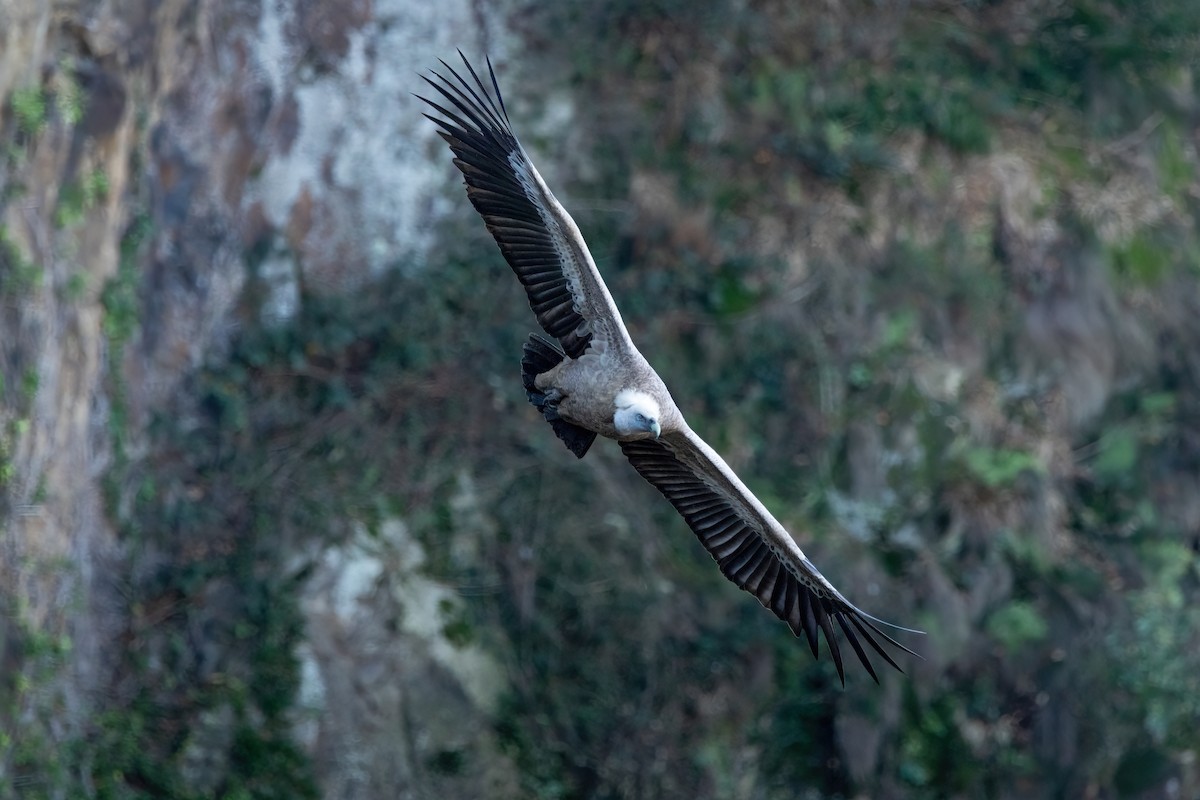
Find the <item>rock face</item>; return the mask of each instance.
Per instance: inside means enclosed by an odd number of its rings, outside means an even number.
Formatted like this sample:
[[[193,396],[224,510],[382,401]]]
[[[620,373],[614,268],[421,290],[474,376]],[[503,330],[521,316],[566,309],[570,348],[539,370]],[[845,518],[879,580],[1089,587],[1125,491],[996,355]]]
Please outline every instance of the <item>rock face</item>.
[[[556,4],[334,0],[0,1],[0,797],[755,797],[834,796],[1197,796],[1196,550],[1200,365],[1194,64],[1195,16],[1181,0],[1137,12],[1089,3],[836,4],[814,9],[774,2]],[[929,630],[910,675],[836,691],[832,676],[718,574],[673,513],[604,445],[576,464],[524,405],[514,367],[530,317],[415,98],[418,76],[459,49],[493,56],[524,142],[585,233],[635,336],[653,354],[693,422],[779,513],[824,570],[870,612]]]
[[[496,21],[466,3],[364,2],[355,3],[145,2],[28,3],[0,3],[0,98],[6,157],[2,180],[0,364],[4,380],[0,432],[3,532],[0,538],[0,660],[4,666],[0,784],[50,782],[60,765],[39,764],[36,749],[87,739],[127,665],[119,654],[145,622],[146,609],[129,607],[131,574],[150,569],[137,543],[116,535],[112,514],[129,514],[136,494],[123,468],[147,457],[149,423],[173,403],[187,377],[223,351],[240,320],[237,307],[248,278],[262,282],[264,320],[281,325],[294,315],[300,292],[343,292],[422,259],[446,202],[445,165],[429,158],[433,137],[410,97],[415,75],[458,46],[479,50],[493,39]],[[480,665],[457,674],[436,635],[406,627],[386,640],[360,628],[344,597],[330,611],[323,592],[332,580],[341,596],[362,569],[339,548],[320,557],[305,610],[310,630],[304,698],[319,698],[320,715],[303,712],[300,727],[328,797],[382,797],[418,791],[427,760],[462,747],[463,732],[417,736],[411,722],[447,701],[461,722],[483,714],[496,689],[480,689]],[[230,708],[222,705],[191,720],[197,735],[180,756],[183,775],[196,787],[218,788],[235,724]],[[484,796],[507,779],[500,765],[478,773],[454,793]],[[361,743],[369,728],[403,756],[362,764]],[[448,591],[427,583],[412,590],[422,603],[436,603]],[[366,694],[376,696],[370,723],[357,718]]]

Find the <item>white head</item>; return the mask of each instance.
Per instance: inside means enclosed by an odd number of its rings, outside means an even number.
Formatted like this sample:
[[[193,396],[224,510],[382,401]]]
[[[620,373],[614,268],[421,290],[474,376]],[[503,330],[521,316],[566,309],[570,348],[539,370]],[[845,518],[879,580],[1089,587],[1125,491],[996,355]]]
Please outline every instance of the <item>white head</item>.
[[[613,421],[617,434],[622,437],[658,438],[661,432],[660,421],[660,407],[653,397],[642,391],[635,389],[624,389],[616,395]]]

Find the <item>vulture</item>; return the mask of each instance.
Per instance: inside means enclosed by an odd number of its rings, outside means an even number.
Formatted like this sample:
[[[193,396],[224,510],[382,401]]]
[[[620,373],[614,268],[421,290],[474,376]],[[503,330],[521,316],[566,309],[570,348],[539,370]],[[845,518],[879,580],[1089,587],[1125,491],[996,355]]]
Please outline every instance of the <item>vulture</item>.
[[[447,75],[420,76],[437,94],[437,101],[417,95],[436,115],[426,113],[448,145],[465,180],[467,194],[523,287],[540,327],[549,335],[531,334],[523,349],[522,374],[527,397],[574,455],[582,459],[598,435],[616,440],[633,468],[674,506],[728,579],[784,621],[797,637],[804,636],[817,659],[818,634],[822,632],[842,683],[846,680],[835,624],[874,681],[880,680],[867,654],[868,647],[896,670],[903,671],[884,645],[917,655],[879,629],[885,623],[855,607],[820,573],[789,534],[712,447],[691,429],[661,378],[635,346],[575,222],[554,197],[514,133],[489,59],[490,90],[460,51],[469,79],[442,60]]]

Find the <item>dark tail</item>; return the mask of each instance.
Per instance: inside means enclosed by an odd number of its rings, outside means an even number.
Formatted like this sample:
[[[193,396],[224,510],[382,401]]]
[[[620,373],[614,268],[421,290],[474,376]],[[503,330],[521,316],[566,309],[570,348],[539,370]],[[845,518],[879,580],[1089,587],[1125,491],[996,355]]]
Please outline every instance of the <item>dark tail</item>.
[[[522,367],[522,377],[529,401],[541,412],[556,434],[579,459],[586,454],[598,434],[559,418],[557,408],[535,384],[536,376],[553,368],[563,360],[565,355],[559,347],[549,340],[533,332],[523,348]]]

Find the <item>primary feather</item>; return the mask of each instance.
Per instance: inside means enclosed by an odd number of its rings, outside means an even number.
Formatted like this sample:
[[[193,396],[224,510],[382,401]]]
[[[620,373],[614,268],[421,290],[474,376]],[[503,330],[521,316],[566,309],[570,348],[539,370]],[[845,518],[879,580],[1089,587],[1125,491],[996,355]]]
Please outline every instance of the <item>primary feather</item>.
[[[424,115],[439,126],[440,133],[456,156],[454,162],[464,176],[468,196],[526,291],[531,308],[543,330],[557,339],[568,357],[577,358],[585,352],[595,335],[617,343],[629,343],[628,334],[574,222],[550,192],[513,133],[489,60],[488,67],[495,99],[464,57],[471,82],[442,61],[450,77],[433,72],[435,80],[422,78],[442,96],[443,104],[420,97],[442,116]]]

